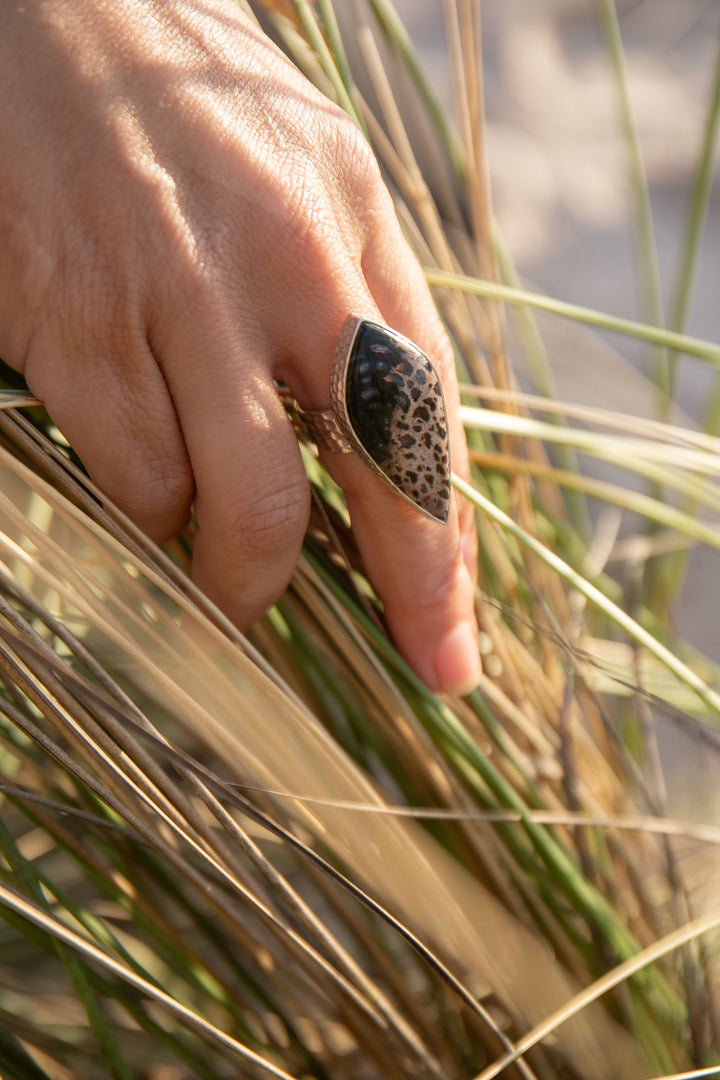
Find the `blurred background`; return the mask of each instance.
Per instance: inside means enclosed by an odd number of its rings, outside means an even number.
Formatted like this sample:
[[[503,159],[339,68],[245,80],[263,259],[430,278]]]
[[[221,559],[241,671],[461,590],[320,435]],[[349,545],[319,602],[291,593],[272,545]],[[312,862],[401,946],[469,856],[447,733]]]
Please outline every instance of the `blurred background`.
[[[506,243],[527,284],[559,298],[631,318],[643,318],[633,221],[633,205],[626,143],[623,137],[617,91],[594,0],[483,0],[481,7],[489,156],[495,211]],[[720,29],[720,4],[715,0],[617,0],[632,104],[650,190],[663,291],[668,304],[676,281],[690,186],[696,168],[717,58]],[[720,198],[720,183],[715,182],[696,279],[687,332],[716,341],[720,338]],[[452,109],[453,90],[443,23],[442,0],[396,0],[396,5],[443,101]],[[568,396],[600,405],[594,393],[604,389],[609,407],[635,408],[612,379],[600,387],[573,363],[566,372],[560,356],[556,374]],[[678,404],[691,417],[701,412],[711,374],[693,360],[683,366]]]
[[[566,301],[632,319],[650,321],[644,301],[628,150],[623,131],[618,91],[595,0],[481,0],[488,150],[495,212],[505,242],[527,287]],[[630,98],[649,187],[662,294],[667,320],[677,284],[690,196],[712,94],[720,35],[719,0],[617,0]],[[642,416],[658,416],[657,391],[646,375],[651,358],[647,347],[552,317],[540,317],[559,398]],[[661,718],[663,762],[674,811],[718,820],[720,809],[714,760],[675,724]],[[679,634],[716,662],[720,660],[720,559],[716,551],[693,551],[674,624]],[[689,334],[720,342],[720,184],[716,176],[710,200],[685,329]],[[452,109],[453,89],[441,0],[396,0],[396,6],[443,101]],[[675,418],[700,422],[717,375],[704,361],[682,358],[674,398]],[[601,472],[594,463],[583,462],[588,471]]]
[[[153,1004],[153,982],[208,1023],[268,1054],[298,1077],[470,1077],[500,1050],[497,1036],[408,949],[399,935],[359,910],[296,842],[311,844],[446,957],[502,1034],[514,1039],[609,967],[697,915],[713,917],[720,894],[720,846],[674,822],[667,836],[613,828],[612,817],[636,810],[720,823],[720,737],[716,714],[674,677],[663,681],[619,621],[582,613],[579,594],[481,519],[486,674],[481,692],[461,701],[439,700],[403,672],[358,601],[365,593],[339,557],[334,534],[352,550],[331,489],[321,494],[309,541],[290,590],[253,631],[250,655],[186,611],[189,533],[167,561],[122,526],[64,468],[41,432],[12,409],[0,410],[0,599],[4,623],[0,731],[0,902],[33,924],[0,917],[0,1074],[10,1080],[38,1077],[22,1046],[30,1045],[53,1079],[173,1080],[237,1076],[237,1058],[197,1043],[184,1024]],[[491,182],[502,241],[527,288],[601,312],[673,326],[687,215],[717,74],[720,0],[395,0],[426,69],[450,111],[455,96],[442,18],[460,7],[481,9]],[[693,670],[720,694],[720,550],[693,550],[676,612],[658,573],[697,530],[659,525],[626,510],[635,448],[622,443],[621,469],[580,454],[581,470],[618,481],[622,489],[606,501],[592,496],[592,558],[541,485],[507,484],[502,470],[535,465],[532,428],[519,414],[529,446],[525,462],[504,441],[478,440],[478,491],[512,513],[592,581],[607,566],[602,588],[685,658],[673,629],[716,662],[713,668],[691,652]],[[640,978],[551,1038],[532,1064],[540,1077],[643,1078],[713,1061],[720,1042],[720,948],[707,938]],[[577,320],[536,314],[551,367],[550,399],[616,410],[642,435],[639,417],[665,416],[700,425],[720,380],[710,363],[684,357],[668,411],[652,381],[657,355],[630,337],[600,333]],[[369,18],[388,0],[336,0],[346,44],[373,117],[395,118],[374,44],[403,93],[402,38]],[[446,207],[471,201],[438,145],[437,131],[419,109],[419,177],[396,129],[385,163],[413,210],[407,228],[427,224],[424,179]],[[613,22],[617,2],[629,98],[649,187],[662,310],[652,314],[637,239],[638,203],[617,75],[599,15]],[[718,189],[709,204],[684,330],[718,343]],[[479,262],[459,205],[438,244],[418,226],[417,249],[475,273]],[[69,926],[134,970],[133,991],[57,943]],[[293,20],[276,24],[322,87],[325,75],[299,17],[314,14],[303,2]],[[487,305],[465,305],[454,327],[465,357],[487,333]],[[212,767],[226,783],[193,771],[143,732],[137,707],[176,745]],[[543,828],[524,808],[589,811],[602,828]],[[459,812],[461,820],[418,822],[377,810],[380,792],[389,801]],[[513,339],[514,309],[507,305],[509,348],[522,387],[535,388]],[[720,467],[705,501],[710,526],[720,530]],[[523,812],[518,826],[473,819],[488,808]],[[48,914],[61,919],[48,940],[34,932]],[[586,415],[600,442],[621,444]],[[672,458],[655,486],[670,493]],[[288,10],[286,0],[262,0],[265,9]],[[635,1061],[642,1043],[653,1061]]]

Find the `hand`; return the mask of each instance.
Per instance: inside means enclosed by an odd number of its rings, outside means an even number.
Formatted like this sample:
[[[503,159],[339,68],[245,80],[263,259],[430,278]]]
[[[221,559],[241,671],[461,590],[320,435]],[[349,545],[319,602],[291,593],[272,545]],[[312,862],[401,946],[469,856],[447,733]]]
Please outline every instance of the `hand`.
[[[0,17],[0,59],[6,88],[0,107],[0,354],[19,370],[81,457],[98,485],[154,539],[163,542],[183,529],[193,504],[197,520],[193,573],[198,584],[242,627],[261,615],[283,590],[296,564],[309,514],[309,491],[296,440],[273,383],[281,378],[306,409],[328,408],[332,352],[348,313],[383,320],[417,342],[435,360],[448,401],[453,469],[467,476],[467,451],[458,415],[453,356],[418,266],[403,238],[371,151],[350,119],[322,96],[229,0],[24,0],[24,6],[4,5]],[[354,455],[327,454],[326,463],[345,492],[366,569],[383,602],[390,631],[402,653],[432,687],[467,691],[479,676],[471,574],[476,555],[472,514],[453,505],[448,526],[433,523],[399,498]]]

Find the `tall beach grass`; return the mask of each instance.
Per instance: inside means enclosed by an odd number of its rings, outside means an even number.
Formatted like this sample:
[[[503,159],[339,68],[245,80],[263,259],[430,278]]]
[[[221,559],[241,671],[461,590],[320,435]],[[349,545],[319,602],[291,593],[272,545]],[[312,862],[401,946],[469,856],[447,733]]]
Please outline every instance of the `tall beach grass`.
[[[474,0],[446,0],[443,11],[458,101],[449,117],[389,0],[270,0],[251,9],[313,81],[354,115],[370,137],[456,349],[474,476],[456,491],[476,506],[481,551],[477,605],[485,670],[479,690],[461,701],[431,694],[396,654],[356,555],[343,500],[308,444],[302,451],[314,492],[311,524],[294,578],[278,604],[244,635],[228,624],[188,580],[192,532],[159,551],[99,495],[38,403],[9,377],[0,402],[0,1073],[7,1080],[174,1080],[272,1076],[329,1080],[635,1079],[720,1074],[720,826],[709,805],[691,817],[674,816],[656,728],[671,723],[720,764],[720,674],[712,656],[685,642],[674,627],[689,552],[720,547],[720,447],[713,394],[704,427],[678,421],[668,406],[681,363],[720,365],[720,345],[687,334],[687,316],[714,165],[720,94],[720,67],[698,126],[698,146],[674,301],[664,323],[650,201],[633,114],[621,30],[612,0],[596,4],[632,175],[644,308],[633,321],[543,295],[520,280],[493,214],[483,92],[482,5]],[[537,314],[610,336],[619,358],[631,342],[644,342],[658,403],[654,418],[566,402],[554,389],[553,354]]]

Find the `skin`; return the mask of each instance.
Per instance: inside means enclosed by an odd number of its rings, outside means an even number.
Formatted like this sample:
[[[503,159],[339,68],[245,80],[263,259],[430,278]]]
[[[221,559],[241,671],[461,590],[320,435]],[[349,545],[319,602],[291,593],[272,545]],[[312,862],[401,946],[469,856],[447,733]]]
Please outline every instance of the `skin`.
[[[293,431],[272,383],[283,379],[306,409],[328,408],[331,363],[338,334],[349,313],[382,320],[414,340],[433,358],[443,381],[449,412],[453,469],[467,476],[467,452],[460,422],[452,352],[415,259],[406,245],[371,151],[350,119],[312,87],[231,0],[30,0],[19,5],[0,0],[0,69],[3,73],[0,133],[0,353],[29,383],[105,493],[159,543],[179,533],[194,506],[197,523],[193,578],[240,627],[251,623],[281,594],[296,565],[309,512],[309,491]],[[398,497],[354,456],[323,452],[326,464],[345,492],[365,568],[383,602],[390,632],[402,653],[431,687],[466,692],[479,678],[472,574],[476,553],[472,513],[454,504],[447,526],[430,521]]]

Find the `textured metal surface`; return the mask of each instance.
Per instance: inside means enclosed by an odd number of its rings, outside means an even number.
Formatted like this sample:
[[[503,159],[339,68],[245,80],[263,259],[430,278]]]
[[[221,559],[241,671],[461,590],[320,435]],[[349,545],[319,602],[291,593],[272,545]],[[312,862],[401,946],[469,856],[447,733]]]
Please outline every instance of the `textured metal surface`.
[[[343,453],[350,453],[355,451],[354,443],[349,440],[344,433],[334,414],[330,411],[304,411],[300,410],[302,422],[310,437],[316,444],[332,451]]]

